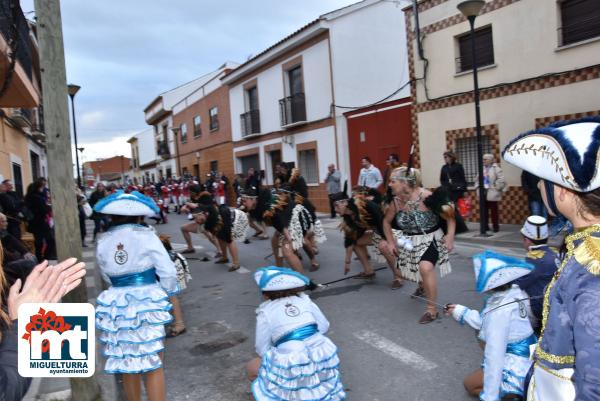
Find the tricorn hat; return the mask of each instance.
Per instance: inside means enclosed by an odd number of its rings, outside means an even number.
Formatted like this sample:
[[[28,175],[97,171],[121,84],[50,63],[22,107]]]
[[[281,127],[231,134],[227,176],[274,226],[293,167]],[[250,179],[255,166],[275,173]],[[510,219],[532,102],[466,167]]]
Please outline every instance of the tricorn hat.
[[[119,190],[114,193],[102,199],[95,205],[94,210],[98,213],[111,215],[134,216],[153,216],[160,211],[155,202],[150,198],[136,191],[132,191],[131,193],[125,193],[123,190]]]
[[[303,287],[309,284],[310,280],[305,276],[291,269],[287,268],[272,266],[259,268],[254,275],[255,280],[261,291],[280,291]]]
[[[509,283],[517,279],[530,273],[534,268],[534,266],[520,259],[489,251],[482,252],[473,256],[473,262],[476,280],[476,291],[481,293],[501,286]]]

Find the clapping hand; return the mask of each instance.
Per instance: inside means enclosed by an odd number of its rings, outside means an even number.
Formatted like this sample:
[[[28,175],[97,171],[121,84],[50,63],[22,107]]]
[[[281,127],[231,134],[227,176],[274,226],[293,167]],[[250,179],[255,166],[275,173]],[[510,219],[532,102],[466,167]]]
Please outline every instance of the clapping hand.
[[[18,315],[18,309],[21,304],[28,303],[52,303],[57,302],[66,294],[78,286],[81,282],[86,273],[84,262],[77,262],[77,258],[69,258],[54,266],[50,266],[46,260],[35,267],[27,278],[24,285],[19,278],[10,289],[7,302],[9,313],[11,319],[16,319]]]

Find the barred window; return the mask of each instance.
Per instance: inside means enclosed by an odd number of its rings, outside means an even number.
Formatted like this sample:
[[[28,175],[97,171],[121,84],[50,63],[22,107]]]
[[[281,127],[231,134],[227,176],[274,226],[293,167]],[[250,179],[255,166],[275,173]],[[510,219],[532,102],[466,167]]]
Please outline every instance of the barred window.
[[[468,186],[474,186],[476,177],[478,173],[477,154],[477,137],[469,137],[467,138],[457,138],[455,144],[455,152],[458,158],[458,162],[462,164],[465,172],[465,176]],[[486,136],[482,136],[482,142],[483,154],[489,153],[493,153],[491,144],[489,138]]]
[[[298,151],[298,164],[301,174],[305,179],[306,183],[318,183],[318,171],[316,149],[309,149],[309,150]]]
[[[485,66],[495,64],[492,33],[492,29],[491,25],[475,30],[474,35],[475,48],[477,64],[478,68]],[[471,37],[469,32],[457,37],[459,52],[459,56],[457,60],[457,72],[462,72],[472,70],[474,66],[472,50]]]

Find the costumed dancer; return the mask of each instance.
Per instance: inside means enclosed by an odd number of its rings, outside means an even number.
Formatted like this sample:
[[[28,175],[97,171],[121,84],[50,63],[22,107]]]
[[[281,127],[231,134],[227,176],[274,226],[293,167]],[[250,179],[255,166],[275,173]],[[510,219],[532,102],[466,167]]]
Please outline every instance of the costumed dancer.
[[[372,201],[361,198],[363,197],[349,198],[344,191],[331,196],[336,211],[343,219],[340,228],[344,234],[344,246],[346,250],[344,266],[344,274],[349,274],[352,252],[355,252],[363,268],[363,272],[358,277],[367,279],[374,278],[376,274],[370,261],[367,246],[374,245],[376,248],[384,235],[383,228],[383,216],[380,206]],[[400,281],[402,280],[398,269],[393,269],[397,274]]]
[[[558,249],[551,247],[547,244],[549,229],[545,217],[533,215],[528,217],[521,230],[523,237],[523,246],[527,250],[526,261],[534,266],[534,270],[529,274],[516,280],[515,283],[530,296],[531,309],[533,314],[532,324],[535,332],[539,335],[541,329],[541,325],[543,301],[542,299],[545,289],[556,272],[558,265]]]
[[[214,263],[225,264],[229,263],[228,252],[232,255],[232,263],[228,270],[230,272],[238,270],[241,266],[239,260],[238,248],[236,242],[244,242],[248,228],[248,220],[245,212],[225,205],[218,206],[202,204],[194,213],[194,219],[197,224],[203,227],[205,231],[210,233],[217,238],[220,248],[222,257]]]
[[[215,258],[219,258],[223,257],[218,241],[211,233],[203,229],[202,225],[197,224],[192,215],[194,211],[198,209],[201,204],[208,205],[213,205],[213,200],[212,195],[208,192],[202,190],[202,186],[195,184],[190,186],[191,201],[182,206],[181,212],[190,214],[189,215],[190,222],[185,224],[180,227],[182,234],[187,245],[187,248],[180,253],[185,254],[191,254],[196,252],[192,242],[191,233],[204,234],[209,241],[215,246],[216,250]]]
[[[339,371],[339,360],[336,347],[331,340],[324,335],[329,330],[329,322],[318,307],[303,291],[310,282],[308,278],[288,268],[271,267],[257,269],[255,278],[265,301],[256,309],[257,316],[255,349],[259,356],[247,364],[248,377],[253,380],[252,389],[254,399],[258,401],[335,401],[344,400],[346,396]]]
[[[516,279],[528,275],[535,267],[519,259],[488,251],[473,256],[477,292],[489,294],[481,313],[459,304],[449,304],[446,309],[446,314],[451,315],[461,324],[467,323],[478,332],[478,338],[484,348],[484,359],[482,367],[465,378],[464,385],[467,392],[483,401],[523,401],[525,377],[532,364],[530,358],[530,345],[535,344],[536,340],[529,318],[530,306],[528,296],[518,285],[511,283]]]
[[[99,340],[103,345],[103,354],[107,358],[105,369],[107,373],[122,374],[126,394],[129,401],[140,401],[142,373],[145,377],[146,392],[150,401],[165,401],[164,372],[162,366],[163,339],[165,335],[164,325],[172,321],[168,297],[178,293],[176,269],[167,252],[152,228],[140,224],[142,216],[151,216],[157,212],[157,207],[153,200],[135,191],[130,194],[118,191],[95,204],[95,212],[112,216],[112,224],[108,231],[100,237],[97,247],[97,262],[104,280],[112,286],[98,295],[96,303],[96,326],[101,331]]]
[[[449,251],[453,250],[455,224],[453,204],[438,190],[434,194],[421,187],[420,174],[419,170],[402,166],[393,171],[390,178],[390,186],[395,196],[391,205],[387,208],[384,218],[384,225],[385,241],[381,241],[379,249],[387,258],[397,256],[402,277],[420,284],[413,295],[419,297],[425,297],[429,300],[426,311],[418,321],[422,324],[430,323],[439,317],[435,303],[437,299],[437,279],[435,267],[439,268],[442,277],[451,272],[451,267],[449,259]],[[392,224],[393,220],[406,238],[398,248],[397,241],[392,232]],[[445,236],[440,224],[443,219],[447,224],[447,233]]]
[[[160,234],[159,238],[167,251],[176,268],[178,285],[181,292],[187,288],[187,282],[192,279],[188,263],[185,257],[179,253],[174,251],[171,244],[169,235],[164,234]],[[174,295],[169,297],[169,300],[173,306],[172,313],[174,320],[167,328],[167,334],[166,335],[168,338],[175,337],[186,332],[186,328],[183,316],[181,305],[177,296]]]
[[[545,204],[550,214],[557,217],[563,216],[573,224],[575,231],[565,238],[564,251],[561,263],[545,292],[543,304],[541,337],[538,342],[534,356],[534,366],[527,399],[531,401],[587,401],[600,400],[600,184],[598,170],[600,142],[600,116],[567,122],[560,122],[521,135],[509,143],[503,151],[503,158],[508,162],[541,178],[539,186]]]
[[[250,227],[254,228],[256,231],[253,237],[257,237],[262,240],[269,239],[263,217],[264,212],[269,208],[271,197],[271,191],[265,188],[248,187],[240,190],[240,209],[247,213]]]
[[[298,256],[299,249],[303,248],[309,257],[311,265],[310,271],[316,271],[319,267],[313,247],[313,241],[324,242],[326,238],[322,227],[316,218],[303,204],[303,197],[282,188],[274,196],[270,206],[263,216],[267,225],[273,226],[276,231],[272,238],[272,246],[277,265],[282,266],[284,257],[291,267],[299,273],[305,272]]]

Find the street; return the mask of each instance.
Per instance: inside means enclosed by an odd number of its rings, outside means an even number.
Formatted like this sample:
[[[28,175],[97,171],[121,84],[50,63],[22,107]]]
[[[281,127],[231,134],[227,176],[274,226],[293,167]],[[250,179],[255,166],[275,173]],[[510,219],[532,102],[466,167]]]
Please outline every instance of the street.
[[[445,317],[427,326],[416,323],[424,310],[424,303],[409,298],[416,285],[408,282],[401,290],[390,291],[391,274],[388,269],[379,271],[375,281],[352,279],[316,291],[310,294],[332,324],[328,335],[339,348],[343,378],[349,400],[370,401],[415,400],[469,400],[461,384],[464,376],[478,368],[482,360],[482,352],[477,344],[474,331],[467,327],[462,327],[452,319]],[[198,251],[188,259],[193,278],[180,296],[186,321],[187,333],[166,341],[165,360],[168,400],[234,401],[251,400],[250,384],[245,377],[244,364],[254,356],[255,307],[260,303],[260,296],[251,273],[258,267],[273,264],[273,259],[263,259],[271,253],[269,241],[252,240],[251,244],[238,244],[243,268],[235,272],[227,273],[227,266],[196,260],[215,251],[203,236],[193,236]],[[474,291],[474,277],[470,256],[485,247],[477,242],[460,240],[451,256],[453,272],[439,282],[439,303],[455,302],[478,308],[482,303],[482,297]],[[326,282],[343,276],[343,241],[335,220],[325,219],[324,224],[328,240],[320,246],[319,260],[322,268],[309,276],[317,282]],[[185,246],[178,228],[186,218],[170,213],[169,224],[156,226],[157,232],[170,234],[177,249]],[[360,268],[358,261],[352,261],[352,273],[358,273]],[[512,249],[511,254],[519,254],[519,249]]]

